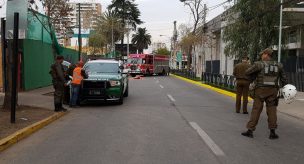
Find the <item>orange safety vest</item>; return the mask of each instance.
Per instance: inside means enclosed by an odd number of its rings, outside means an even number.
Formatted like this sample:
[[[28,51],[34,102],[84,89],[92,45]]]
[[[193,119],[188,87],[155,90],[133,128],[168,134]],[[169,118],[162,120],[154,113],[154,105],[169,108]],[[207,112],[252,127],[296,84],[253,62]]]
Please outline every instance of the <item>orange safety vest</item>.
[[[83,80],[83,78],[81,74],[81,72],[82,68],[80,67],[76,67],[73,71],[73,77],[72,84],[76,84],[80,85],[82,80]]]

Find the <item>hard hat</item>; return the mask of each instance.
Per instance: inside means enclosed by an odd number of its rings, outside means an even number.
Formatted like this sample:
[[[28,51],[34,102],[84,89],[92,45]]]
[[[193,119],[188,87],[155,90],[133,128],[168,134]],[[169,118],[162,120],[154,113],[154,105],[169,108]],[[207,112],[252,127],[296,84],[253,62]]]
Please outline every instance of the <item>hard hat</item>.
[[[296,87],[290,84],[285,85],[282,89],[282,92],[284,99],[287,104],[289,104],[293,102],[296,96],[297,92]]]

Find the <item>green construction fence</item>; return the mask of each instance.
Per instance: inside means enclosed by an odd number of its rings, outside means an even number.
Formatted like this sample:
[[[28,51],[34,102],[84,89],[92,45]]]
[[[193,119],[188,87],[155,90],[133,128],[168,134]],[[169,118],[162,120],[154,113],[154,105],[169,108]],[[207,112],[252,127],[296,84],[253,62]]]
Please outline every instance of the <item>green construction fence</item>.
[[[51,85],[51,77],[49,73],[51,64],[54,63],[54,57],[52,47],[52,43],[51,38],[49,34],[50,30],[42,26],[42,24],[48,17],[38,13],[35,17],[29,10],[28,17],[28,26],[27,37],[22,41],[23,45],[22,65],[22,78],[23,84],[22,86],[23,90],[30,90],[38,88],[45,87]],[[66,48],[60,47],[56,39],[55,47],[57,54],[60,54],[64,56],[66,61],[68,61],[75,64],[78,60],[78,51]],[[51,31],[54,36],[56,35]]]

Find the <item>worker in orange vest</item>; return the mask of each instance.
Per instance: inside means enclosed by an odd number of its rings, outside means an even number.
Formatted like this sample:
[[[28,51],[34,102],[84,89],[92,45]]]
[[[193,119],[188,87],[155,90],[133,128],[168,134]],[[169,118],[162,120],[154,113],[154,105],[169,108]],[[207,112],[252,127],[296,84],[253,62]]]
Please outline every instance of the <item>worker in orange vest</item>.
[[[86,75],[83,69],[82,70],[84,63],[81,61],[80,61],[75,65],[77,66],[73,71],[73,79],[71,83],[71,94],[70,107],[76,107],[78,98],[79,96],[80,87],[83,79],[86,78]]]

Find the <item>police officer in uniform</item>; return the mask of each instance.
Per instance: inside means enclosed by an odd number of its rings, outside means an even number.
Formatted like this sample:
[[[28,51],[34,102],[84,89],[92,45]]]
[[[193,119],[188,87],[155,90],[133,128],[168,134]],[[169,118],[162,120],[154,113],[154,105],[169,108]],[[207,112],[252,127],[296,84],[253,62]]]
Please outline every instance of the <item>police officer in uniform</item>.
[[[55,112],[63,111],[67,111],[67,109],[63,108],[62,103],[63,99],[63,95],[65,83],[64,70],[62,64],[63,60],[64,60],[63,56],[57,56],[56,59],[55,63],[51,65],[51,69],[50,73],[52,77],[52,80],[53,86],[55,90],[54,94],[54,98]]]
[[[273,51],[271,49],[267,48],[260,53],[261,57],[261,61],[255,62],[253,66],[252,66],[246,71],[246,75],[253,77],[257,74],[255,81],[255,93],[253,107],[251,114],[250,120],[247,124],[247,131],[242,133],[242,135],[248,137],[253,138],[253,132],[255,129],[262,111],[264,102],[266,103],[266,110],[268,118],[268,125],[270,132],[269,139],[276,139],[280,137],[274,132],[277,127],[277,116],[278,96],[279,86],[287,84],[287,80],[284,72],[282,64],[272,60],[272,55]]]
[[[248,76],[245,75],[246,70],[250,67],[249,60],[250,59],[246,56],[243,56],[242,58],[242,62],[236,65],[234,68],[233,74],[236,78],[236,94],[237,92],[236,101],[236,113],[240,113],[241,105],[241,99],[243,96],[243,114],[248,114],[247,110],[248,98],[248,94],[250,82]]]

